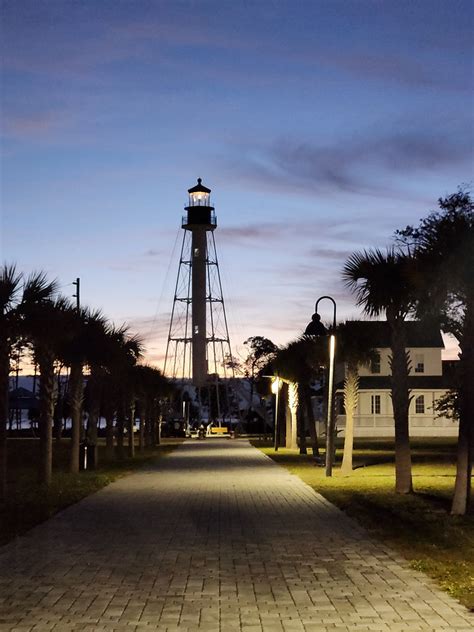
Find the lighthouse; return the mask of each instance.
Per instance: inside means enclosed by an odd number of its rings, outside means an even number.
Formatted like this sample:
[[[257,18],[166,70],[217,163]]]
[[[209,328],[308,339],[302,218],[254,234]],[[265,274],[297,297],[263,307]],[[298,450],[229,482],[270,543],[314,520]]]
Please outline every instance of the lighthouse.
[[[188,200],[184,208],[185,214],[182,218],[183,237],[166,350],[164,373],[172,378],[190,381],[197,388],[218,386],[219,375],[226,376],[226,359],[231,358],[231,350],[214,233],[217,227],[217,219],[214,207],[211,203],[211,189],[202,184],[202,179],[198,177],[196,185],[188,189]]]

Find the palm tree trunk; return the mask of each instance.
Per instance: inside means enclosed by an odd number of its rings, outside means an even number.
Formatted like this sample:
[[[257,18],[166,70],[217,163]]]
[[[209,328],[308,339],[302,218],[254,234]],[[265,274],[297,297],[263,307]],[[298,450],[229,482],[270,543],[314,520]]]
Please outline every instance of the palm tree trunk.
[[[124,459],[124,434],[125,418],[124,403],[120,400],[117,413],[117,455],[120,460]]]
[[[297,389],[295,383],[290,383],[288,386],[288,401],[286,425],[286,447],[290,449],[297,449],[297,425],[296,421],[297,399]]]
[[[298,396],[298,403],[296,417],[297,425],[298,429],[299,447],[299,453],[305,455],[307,454],[306,437],[306,409],[304,393],[305,385],[298,382],[297,388]]]
[[[80,449],[80,445],[82,425],[83,382],[83,367],[81,362],[73,362],[71,368],[69,386],[69,399],[71,419],[71,439],[70,470],[71,473],[78,473],[79,469]]]
[[[128,456],[132,459],[135,455],[134,432],[135,403],[131,403],[128,409],[128,422],[127,426],[128,434]]]
[[[139,450],[140,454],[143,454],[145,450],[145,436],[146,418],[147,404],[145,399],[142,399],[140,403],[140,408],[139,410],[140,414],[139,437]]]
[[[409,436],[409,414],[410,394],[408,386],[408,360],[406,347],[404,321],[399,317],[391,317],[387,312],[387,317],[391,330],[391,346],[392,356],[391,361],[392,383],[392,399],[395,427],[395,468],[396,480],[395,489],[397,493],[406,494],[413,492],[411,454]]]
[[[153,440],[154,442],[153,447],[161,444],[161,426],[163,418],[163,413],[161,405],[158,405],[153,416]]]
[[[304,397],[306,406],[307,415],[309,426],[312,450],[313,457],[319,457],[319,446],[317,433],[316,426],[316,422],[313,409],[311,398],[311,390],[309,385],[305,385],[304,393]]]
[[[463,515],[469,512],[471,497],[472,460],[474,452],[474,396],[473,392],[474,378],[474,303],[467,302],[464,318],[463,335],[460,343],[461,353],[460,358],[461,378],[460,401],[460,411],[456,478],[453,499],[451,509],[451,515]]]
[[[98,429],[98,424],[100,412],[101,395],[100,390],[100,376],[92,369],[89,381],[89,390],[90,396],[89,411],[87,433],[87,440],[92,445],[97,445]]]
[[[472,448],[471,429],[466,416],[461,413],[459,424],[459,430],[457,448],[457,465],[454,492],[451,508],[451,515],[465,515],[468,510],[470,502],[471,490],[472,462]]]
[[[54,367],[54,356],[44,349],[43,351],[38,353],[38,362],[40,371],[39,406],[40,413],[39,418],[40,442],[39,483],[49,486],[52,478],[52,438],[54,403],[55,380]]]
[[[148,448],[153,447],[154,442],[153,437],[153,426],[154,428],[153,419],[153,407],[154,409],[153,403],[148,400],[148,397],[147,402],[145,410],[145,447]]]
[[[349,365],[347,376],[344,383],[344,399],[346,419],[343,458],[341,468],[341,474],[348,477],[353,472],[353,450],[354,428],[354,415],[358,405],[359,389],[359,378],[357,370],[357,366]]]
[[[9,387],[9,349],[6,341],[2,339],[0,342],[0,501],[5,499],[7,494],[7,431],[9,407],[8,403]]]
[[[53,429],[54,437],[57,442],[61,442],[63,428],[64,396],[61,386],[61,369],[59,369],[56,377],[57,381],[56,394],[57,392],[56,400],[56,404],[54,408],[53,421]]]
[[[113,460],[114,456],[114,410],[107,410],[105,419],[106,421],[106,442],[105,455],[107,460]]]

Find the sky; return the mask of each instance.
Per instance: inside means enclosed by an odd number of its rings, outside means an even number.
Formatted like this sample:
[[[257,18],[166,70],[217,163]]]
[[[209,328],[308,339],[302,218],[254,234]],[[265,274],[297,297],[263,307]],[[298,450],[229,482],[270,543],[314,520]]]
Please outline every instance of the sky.
[[[43,270],[58,280],[64,295],[74,294],[73,280],[80,276],[82,303],[101,310],[118,324],[126,322],[145,338],[148,362],[162,367],[178,265],[183,207],[198,176],[210,189],[219,224],[215,234],[232,345],[237,355],[245,354],[244,339],[261,334],[282,345],[304,331],[319,296],[329,294],[336,300],[338,321],[362,315],[340,277],[345,260],[355,250],[390,245],[395,230],[417,222],[436,207],[437,199],[473,181],[473,3],[466,0],[255,0],[251,1],[65,0],[0,0],[2,72],[1,97],[1,209],[0,262],[15,262],[21,271]],[[331,320],[331,305],[321,304],[322,319]]]

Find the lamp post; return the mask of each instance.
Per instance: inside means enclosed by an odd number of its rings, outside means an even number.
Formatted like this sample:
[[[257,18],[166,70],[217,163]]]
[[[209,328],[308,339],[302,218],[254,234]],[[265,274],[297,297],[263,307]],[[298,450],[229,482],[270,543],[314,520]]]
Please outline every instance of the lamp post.
[[[329,369],[328,382],[327,405],[326,438],[326,468],[325,473],[326,477],[331,477],[332,473],[334,444],[334,420],[333,401],[334,379],[335,348],[336,341],[334,332],[336,328],[336,302],[331,296],[322,296],[316,301],[315,308],[311,323],[308,324],[305,333],[306,335],[319,336],[327,335],[327,329],[320,321],[318,310],[319,303],[323,300],[328,300],[332,302],[333,306],[333,325],[332,332],[329,337]]]
[[[274,448],[275,452],[278,451],[279,443],[279,436],[278,434],[279,430],[278,425],[279,403],[280,379],[277,375],[272,382],[272,391],[275,396],[275,405],[274,428]]]

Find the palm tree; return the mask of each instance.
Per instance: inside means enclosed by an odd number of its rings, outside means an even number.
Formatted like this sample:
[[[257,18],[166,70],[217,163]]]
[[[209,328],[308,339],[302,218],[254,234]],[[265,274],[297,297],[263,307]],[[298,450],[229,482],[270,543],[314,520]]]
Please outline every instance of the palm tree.
[[[128,456],[133,457],[135,452],[134,439],[134,425],[136,401],[136,396],[138,388],[138,375],[136,371],[136,363],[142,357],[143,351],[143,342],[139,335],[130,336],[127,328],[123,328],[117,332],[117,362],[115,366],[125,400],[125,407],[127,418],[128,448]]]
[[[96,349],[92,350],[91,344],[96,340],[88,334],[99,329],[106,328],[106,319],[99,310],[93,311],[86,308],[77,309],[70,307],[70,325],[71,337],[67,340],[62,352],[64,363],[71,368],[68,387],[68,398],[70,409],[71,427],[70,473],[77,473],[79,469],[79,458],[82,423],[82,410],[84,395],[84,367],[92,354],[96,354]]]
[[[404,324],[408,314],[413,310],[416,300],[416,267],[413,257],[391,248],[384,254],[378,249],[354,253],[347,261],[343,270],[343,277],[347,285],[357,295],[357,303],[370,316],[378,316],[385,313],[391,334],[391,363],[392,383],[391,388],[395,427],[395,450],[396,492],[404,494],[413,492],[411,465],[411,457],[409,437],[409,414],[410,394],[408,386],[409,360],[406,348],[406,336]]]
[[[7,458],[6,441],[6,436],[8,413],[8,379],[10,367],[10,357],[12,345],[19,342],[24,334],[22,327],[25,313],[32,308],[40,306],[44,301],[49,301],[56,291],[56,282],[48,281],[45,274],[41,272],[31,274],[23,283],[20,296],[20,288],[23,277],[16,269],[14,265],[4,265],[0,270],[0,498],[4,498],[6,493],[6,462]]]
[[[145,447],[153,445],[152,438],[154,436],[153,429],[153,401],[163,393],[162,385],[167,382],[159,370],[147,365],[137,365],[135,371],[137,382],[136,396],[139,404],[139,415],[140,419],[139,438],[139,451],[144,453]]]
[[[296,410],[296,427],[292,425],[292,447],[296,447],[296,435],[299,439],[300,454],[306,454],[306,419],[309,419],[309,425],[312,439],[313,451],[313,456],[317,456],[319,452],[311,402],[310,381],[321,372],[321,368],[327,363],[327,350],[320,339],[315,339],[304,336],[290,343],[278,351],[271,363],[274,373],[287,382],[294,385],[289,387],[289,394],[294,403]]]
[[[52,436],[55,390],[55,364],[61,357],[62,351],[67,341],[72,337],[70,325],[71,321],[71,305],[68,300],[62,297],[50,298],[37,303],[22,305],[22,327],[26,338],[32,346],[35,360],[38,365],[40,373],[39,405],[40,445],[39,481],[47,485],[51,484],[52,470]]]
[[[4,265],[0,270],[0,500],[4,499],[6,495],[7,451],[8,398],[11,348],[16,336],[15,325],[15,310],[22,277],[16,270],[14,265]]]
[[[88,384],[89,392],[89,440],[95,444],[97,439],[97,425],[104,394],[108,397],[115,394],[117,398],[115,406],[117,413],[117,449],[119,458],[123,458],[123,439],[126,424],[129,440],[128,452],[131,457],[134,453],[133,427],[134,423],[136,379],[133,370],[143,351],[143,344],[139,336],[131,336],[126,326],[120,327],[109,327],[103,330],[95,330],[97,343],[96,352],[90,366],[90,376]],[[112,406],[108,400],[103,407],[109,421],[107,425],[108,444],[110,453]]]
[[[338,358],[345,362],[346,368],[344,383],[344,403],[346,420],[343,458],[340,472],[344,476],[351,475],[353,468],[354,414],[357,408],[359,399],[359,376],[358,369],[360,365],[368,364],[374,358],[375,354],[371,344],[370,331],[370,324],[362,321],[348,321],[338,326],[336,335],[338,342]]]
[[[90,461],[90,467],[96,467],[98,462],[97,440],[98,436],[98,426],[104,394],[104,389],[107,384],[111,366],[117,353],[116,330],[100,313],[96,312],[93,318],[88,319],[86,336],[87,340],[87,365],[89,369],[89,375],[87,379],[86,394],[87,411],[88,415],[87,420],[86,439],[89,449],[93,455]]]
[[[118,406],[119,394],[117,385],[109,371],[103,376],[102,393],[102,412],[105,419],[105,429],[106,437],[105,456],[107,460],[112,460],[115,454],[114,437],[114,420],[118,410]]]

